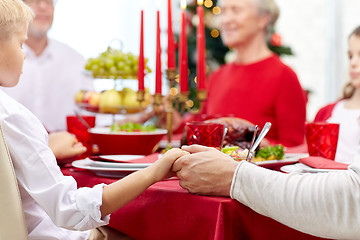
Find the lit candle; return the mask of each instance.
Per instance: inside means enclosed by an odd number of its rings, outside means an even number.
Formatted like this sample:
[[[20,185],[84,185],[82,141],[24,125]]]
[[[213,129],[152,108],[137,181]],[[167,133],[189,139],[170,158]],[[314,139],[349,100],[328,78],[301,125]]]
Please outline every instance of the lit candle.
[[[141,10],[141,16],[140,39],[140,47],[138,63],[138,89],[139,91],[144,90],[144,64],[144,42],[143,23],[143,10]]]
[[[172,17],[171,4],[171,0],[168,0],[168,47],[167,51],[168,55],[168,69],[175,69],[175,47],[174,36],[172,26]]]
[[[206,66],[205,57],[205,44],[204,23],[204,17],[203,0],[197,0],[198,5],[197,9],[197,13],[199,20],[197,28],[197,82],[198,90],[205,90],[205,70]]]
[[[180,0],[180,5],[182,10],[181,17],[181,28],[180,39],[179,66],[180,88],[180,92],[183,93],[188,92],[188,63],[187,44],[186,23],[186,0]]]
[[[157,12],[157,21],[156,40],[156,86],[155,93],[161,94],[162,92],[162,80],[161,61],[161,53],[160,34],[160,14],[158,9]]]

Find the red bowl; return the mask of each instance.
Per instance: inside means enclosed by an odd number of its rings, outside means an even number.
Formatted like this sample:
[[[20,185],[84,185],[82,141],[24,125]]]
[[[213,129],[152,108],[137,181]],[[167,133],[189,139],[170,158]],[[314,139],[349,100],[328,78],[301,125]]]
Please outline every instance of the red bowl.
[[[157,129],[152,132],[111,132],[109,127],[105,127],[103,128],[93,128],[89,129],[93,143],[97,145],[99,149],[99,154],[106,155],[120,154],[143,155],[147,155],[152,153],[156,151],[158,147],[160,141],[167,133],[167,129]]]

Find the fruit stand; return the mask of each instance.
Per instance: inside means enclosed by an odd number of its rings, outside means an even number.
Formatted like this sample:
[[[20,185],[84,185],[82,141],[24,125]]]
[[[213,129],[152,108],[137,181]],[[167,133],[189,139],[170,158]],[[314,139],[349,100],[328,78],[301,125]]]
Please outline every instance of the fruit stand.
[[[93,91],[79,90],[75,96],[75,102],[80,108],[94,113],[117,114],[129,114],[138,113],[145,110],[151,103],[151,95],[148,88],[144,88],[144,97],[143,101],[138,101],[137,92],[130,87],[127,87],[123,84],[118,84],[119,82],[130,81],[137,81],[138,63],[138,57],[131,53],[125,53],[122,51],[108,47],[107,51],[103,52],[96,58],[89,58],[85,66],[85,74],[95,79],[106,79],[115,83],[113,89],[106,90],[99,92]],[[151,69],[145,64],[145,74],[150,73]],[[148,59],[145,59],[145,63],[147,63]],[[118,89],[120,85],[122,89]]]

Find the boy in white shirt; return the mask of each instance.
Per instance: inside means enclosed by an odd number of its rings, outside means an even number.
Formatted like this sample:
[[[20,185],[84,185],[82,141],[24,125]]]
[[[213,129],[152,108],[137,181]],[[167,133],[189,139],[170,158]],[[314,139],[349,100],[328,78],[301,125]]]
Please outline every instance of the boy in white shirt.
[[[75,180],[71,177],[63,175],[58,167],[53,153],[48,146],[48,135],[42,124],[30,111],[0,90],[0,122],[9,148],[18,182],[24,210],[25,218],[30,239],[88,239],[91,231],[85,231],[107,224],[109,220],[109,214],[123,206],[140,194],[148,187],[154,183],[172,175],[171,170],[174,160],[186,153],[179,149],[174,149],[168,152],[164,156],[151,166],[135,173],[119,181],[109,185],[102,184],[89,188],[82,188],[78,189]],[[22,50],[22,46],[27,37],[27,27],[33,16],[31,9],[19,0],[0,0],[0,86],[7,87],[12,87],[17,84],[22,71],[22,67],[25,56]]]

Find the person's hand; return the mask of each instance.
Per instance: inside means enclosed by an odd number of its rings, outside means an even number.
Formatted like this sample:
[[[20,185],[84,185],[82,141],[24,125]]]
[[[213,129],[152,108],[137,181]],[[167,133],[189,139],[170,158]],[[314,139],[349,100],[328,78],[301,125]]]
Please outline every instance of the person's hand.
[[[173,170],[180,179],[180,186],[192,193],[207,195],[230,196],[230,189],[233,175],[238,163],[229,156],[214,148],[197,145],[192,145],[190,146],[183,146],[182,149],[190,153],[189,155],[185,155],[176,160],[173,166]]]
[[[82,143],[78,141],[74,135],[69,133],[65,131],[62,131],[58,132],[54,132],[49,134],[49,137],[48,144],[51,149],[56,157],[59,165],[64,164],[73,160],[78,156],[83,153],[87,150],[86,147],[84,147]]]
[[[149,167],[151,170],[154,179],[154,183],[164,179],[174,176],[176,174],[172,171],[172,167],[175,160],[182,156],[189,154],[188,152],[182,150],[177,148],[173,148],[165,153],[162,157]]]

